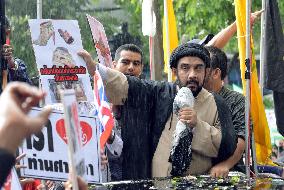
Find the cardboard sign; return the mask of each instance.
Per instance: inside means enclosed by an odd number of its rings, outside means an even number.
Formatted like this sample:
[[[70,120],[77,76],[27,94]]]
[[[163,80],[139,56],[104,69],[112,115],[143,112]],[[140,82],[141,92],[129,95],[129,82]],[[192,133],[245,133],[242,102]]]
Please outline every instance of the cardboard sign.
[[[92,34],[93,40],[95,45],[99,60],[100,64],[102,64],[108,67],[111,67],[112,63],[112,60],[110,50],[108,43],[108,42],[103,25],[97,20],[89,15],[86,15],[88,21]]]
[[[68,149],[65,126],[64,123],[64,113],[54,111],[50,116],[48,121],[40,133],[31,136],[24,141],[22,146],[20,149],[20,153],[26,153],[26,156],[19,162],[23,165],[28,167],[21,169],[21,176],[26,177],[45,179],[58,180],[64,181],[68,179],[69,172],[68,153]],[[82,135],[82,144],[84,153],[85,165],[85,172],[86,170],[85,178],[88,183],[99,183],[101,180],[100,159],[99,140],[99,135],[96,118],[90,117],[81,117],[79,119]],[[41,109],[37,108],[33,108],[30,113],[31,117],[38,115]]]
[[[82,134],[78,116],[78,108],[75,95],[75,91],[72,89],[69,90],[66,90],[61,92],[61,96],[63,101],[64,109],[64,120],[66,133],[68,148],[69,166],[72,170],[71,175],[72,182],[74,190],[78,190],[77,175],[84,177],[85,173],[85,161],[84,156],[82,138],[81,140]]]
[[[78,51],[83,49],[78,21],[72,20],[55,20],[37,19],[35,20],[29,20],[29,24],[31,33],[33,47],[37,65],[40,75],[40,81],[43,89],[48,91],[47,95],[45,99],[45,104],[52,104],[61,102],[60,99],[60,90],[71,89],[75,90],[77,101],[93,101],[93,95],[89,76],[86,65],[82,58],[77,55]]]

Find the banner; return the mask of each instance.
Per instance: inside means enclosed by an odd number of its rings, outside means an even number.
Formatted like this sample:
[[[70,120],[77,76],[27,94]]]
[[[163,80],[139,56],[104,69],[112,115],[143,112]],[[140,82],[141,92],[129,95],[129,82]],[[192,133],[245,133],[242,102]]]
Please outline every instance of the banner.
[[[52,104],[61,102],[59,90],[70,89],[75,89],[77,101],[93,101],[93,95],[89,76],[86,65],[82,58],[77,55],[78,51],[83,49],[78,21],[72,20],[52,20],[38,19],[36,20],[29,20],[32,42],[37,65],[40,75],[40,81],[43,89],[44,89],[48,92],[45,100],[45,104]]]
[[[56,180],[60,180],[64,181],[68,179],[69,172],[68,155],[68,150],[66,132],[64,124],[64,113],[53,111],[50,116],[48,121],[40,133],[31,136],[25,140],[20,148],[20,153],[26,153],[26,156],[20,161],[21,165],[25,165],[27,168],[21,169],[21,176],[25,177]],[[79,122],[81,127],[82,135],[83,149],[85,157],[85,172],[86,170],[85,178],[88,183],[99,183],[101,180],[100,159],[99,144],[99,135],[96,118],[91,117],[84,117],[79,117]],[[30,116],[36,116],[42,110],[38,108],[33,108],[30,113]]]
[[[251,77],[250,81],[251,85],[251,89],[249,89],[251,93],[251,97],[250,98],[251,102],[250,113],[252,118],[256,149],[256,153],[257,163],[266,165],[267,164],[273,164],[270,158],[271,154],[271,150],[270,133],[266,117],[263,103],[258,82],[257,70],[255,58],[254,53],[253,41],[251,36],[251,42],[250,46],[251,50]],[[245,86],[245,50],[246,22],[245,24],[246,19],[246,15],[244,14],[246,9],[246,2],[242,0],[235,0],[235,10],[237,27],[238,41],[241,74],[242,82],[243,86]],[[243,89],[243,93],[246,94],[244,87]]]
[[[264,35],[265,33],[264,48],[263,46],[264,52],[264,59],[263,63],[264,73],[264,87],[273,91],[274,111],[275,109],[276,122],[279,133],[284,137],[284,75],[284,37],[280,13],[277,0],[270,0],[265,2],[265,28]]]
[[[177,29],[176,20],[174,12],[173,4],[172,0],[163,0],[166,1],[168,10],[168,21],[165,20],[165,16],[164,14],[163,25],[163,41],[164,59],[165,64],[164,67],[164,72],[167,73],[168,73],[168,67],[170,56],[168,53],[166,30],[166,26],[165,22],[168,22],[168,30],[169,34],[168,35],[170,55],[174,49],[178,46],[178,36]]]

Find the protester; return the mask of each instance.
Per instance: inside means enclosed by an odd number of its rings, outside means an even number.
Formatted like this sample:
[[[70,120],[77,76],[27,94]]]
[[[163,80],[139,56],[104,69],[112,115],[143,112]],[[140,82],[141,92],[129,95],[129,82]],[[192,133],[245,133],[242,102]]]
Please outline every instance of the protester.
[[[211,68],[207,70],[207,78],[205,82],[205,88],[211,91],[216,92],[222,96],[225,100],[231,111],[233,117],[232,117],[235,129],[238,135],[238,141],[237,148],[234,154],[227,160],[218,164],[211,169],[211,175],[215,173],[228,173],[228,170],[234,166],[234,162],[236,164],[234,169],[241,171],[243,171],[242,167],[243,163],[241,159],[244,151],[245,145],[244,137],[245,133],[245,97],[241,94],[237,92],[229,90],[229,89],[223,86],[224,82],[223,81],[227,74],[227,58],[224,52],[215,47],[223,48],[237,31],[237,27],[235,22],[217,34],[207,45],[214,45],[212,46],[207,46],[211,56]],[[262,166],[258,166],[258,171],[261,173],[272,173],[277,175],[281,177],[283,176],[283,168],[276,166],[268,166],[264,165]],[[256,19],[260,16],[263,11],[264,10],[257,11],[251,14],[251,25],[253,25]],[[239,164],[236,163],[239,158]]]
[[[142,60],[143,54],[141,49],[137,46],[133,44],[125,44],[121,46],[116,50],[115,57],[113,63],[113,68],[118,71],[122,72],[123,74],[138,77],[140,76],[143,70],[143,64]],[[121,106],[117,106],[113,105],[112,108],[115,120],[114,134],[116,134],[119,138],[110,139],[112,143],[107,142],[108,152],[109,164],[111,176],[111,180],[114,181],[123,180],[122,175],[122,170],[124,170],[127,168],[122,168],[123,153],[121,153],[123,145],[123,141],[121,139],[121,130],[123,126],[120,120],[121,116]]]
[[[131,76],[125,76],[113,70],[97,65],[99,71],[103,78],[109,100],[115,105],[122,105],[121,116],[121,121],[123,125],[122,131],[123,147],[123,168],[128,168],[122,173],[124,179],[143,179],[152,177],[151,172],[151,162],[163,130],[168,128],[165,126],[172,113],[172,105],[177,89],[177,85],[187,84],[196,96],[201,92],[206,98],[202,98],[201,102],[208,98],[209,103],[202,106],[213,106],[212,109],[203,108],[208,114],[207,120],[211,119],[210,123],[216,127],[210,125],[202,120],[201,124],[197,120],[196,111],[188,110],[181,114],[195,126],[196,122],[200,126],[204,125],[207,127],[196,127],[193,143],[193,151],[194,157],[199,155],[200,160],[205,164],[197,164],[199,160],[193,159],[193,165],[196,167],[192,173],[204,173],[211,168],[211,158],[221,156],[231,156],[232,150],[225,149],[219,152],[219,148],[221,144],[227,143],[226,138],[227,128],[220,128],[216,104],[213,96],[209,94],[206,90],[202,88],[205,72],[205,67],[210,61],[208,51],[201,46],[196,44],[183,44],[177,50],[182,57],[178,57],[173,68],[178,77],[183,76],[182,83],[178,80],[176,84],[161,82],[141,80]],[[181,75],[182,68],[177,67],[177,61],[184,56],[194,59],[198,65],[197,70],[202,72],[198,74],[198,80],[195,75],[188,85],[186,75]],[[89,53],[85,51],[77,53],[83,57],[88,66],[90,74],[94,74],[96,64],[92,59]],[[167,155],[161,158],[166,165],[160,162],[155,166],[164,171],[163,175],[167,175],[168,167],[169,150]],[[205,144],[196,145],[199,139]],[[168,140],[168,146],[171,146],[171,140]],[[234,150],[234,146],[226,146]],[[203,115],[207,114],[199,112],[197,113]],[[171,139],[171,135],[165,137]],[[176,125],[172,125],[173,130]],[[209,139],[207,137],[213,135]]]
[[[234,35],[237,31],[237,27],[236,22],[234,22],[228,26],[224,29],[222,30],[210,40],[207,44],[207,46],[212,46],[216,47],[220,49],[224,48],[224,47]],[[258,11],[253,12],[255,13],[251,13],[251,15],[250,20],[252,26],[258,17],[259,18],[264,10],[260,10]]]
[[[34,133],[39,132],[47,121],[48,117],[51,112],[51,108],[46,108],[37,116],[32,118],[27,115],[30,110],[32,106],[36,105],[46,94],[36,88],[21,82],[13,82],[7,86],[3,92],[0,97],[0,103],[1,107],[0,114],[0,166],[0,186],[1,188],[11,168],[15,162],[15,153],[18,147],[21,143],[23,139],[29,136]]]
[[[205,88],[209,91],[217,93],[223,97],[230,109],[232,116],[233,123],[236,133],[238,136],[238,140],[237,147],[233,155],[229,159],[218,164],[211,168],[211,176],[220,176],[218,175],[227,176],[230,169],[234,167],[241,159],[245,148],[245,99],[243,95],[237,92],[230,90],[223,85],[223,81],[227,74],[227,57],[225,53],[221,50],[212,46],[210,46],[205,48],[210,52],[211,62],[210,66],[206,72],[206,79],[204,84],[204,88]]]
[[[5,24],[6,38],[6,42],[3,46],[2,50],[2,54],[7,64],[7,72],[8,70],[7,82],[14,81],[18,81],[25,82],[31,84],[32,84],[27,72],[27,68],[26,65],[23,60],[14,57],[13,54],[13,49],[10,43],[11,26],[7,17],[5,17]],[[1,79],[4,80],[6,79]]]
[[[197,175],[207,173],[214,163],[211,161],[220,156],[220,152],[225,151],[221,147],[221,138],[223,141],[225,137],[222,136],[221,129],[225,130],[224,126],[227,125],[221,120],[225,115],[219,111],[216,98],[203,88],[206,68],[209,66],[210,62],[209,54],[201,45],[193,44],[189,44],[187,45],[182,45],[175,49],[172,54],[170,60],[170,65],[177,78],[177,82],[181,88],[185,86],[190,88],[195,98],[195,103],[193,109],[187,108],[183,108],[179,113],[179,119],[189,123],[189,126],[193,128],[192,153],[192,158],[191,165],[185,174]],[[177,119],[174,114],[169,119],[163,132],[153,159],[153,176],[160,177],[168,176],[168,173],[170,166],[167,160],[171,146],[172,138]],[[234,138],[231,138],[232,142],[227,141],[227,146],[234,145]],[[222,173],[217,176],[222,178]]]
[[[117,70],[126,75],[130,75],[133,76],[138,77],[142,74],[143,68],[143,53],[141,49],[137,46],[133,44],[125,44],[121,46],[116,50],[115,57],[113,63],[113,67],[116,71]]]

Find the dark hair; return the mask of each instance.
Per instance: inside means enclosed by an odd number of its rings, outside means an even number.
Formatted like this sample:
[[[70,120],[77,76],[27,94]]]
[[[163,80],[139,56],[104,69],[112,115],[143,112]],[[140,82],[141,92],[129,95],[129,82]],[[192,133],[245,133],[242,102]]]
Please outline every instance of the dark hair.
[[[172,53],[170,59],[170,67],[173,68],[177,68],[177,63],[181,58],[189,56],[197,57],[203,60],[206,68],[210,66],[210,55],[208,51],[202,45],[194,43],[184,43],[177,47]]]
[[[118,61],[121,55],[120,56],[121,51],[126,50],[124,51],[129,51],[133,52],[138,53],[141,55],[141,63],[143,63],[143,53],[141,49],[137,46],[133,44],[125,44],[123,45],[122,45],[117,49],[115,53],[115,57],[114,60],[117,61]]]
[[[220,49],[212,46],[208,46],[207,49],[210,53],[211,63],[210,67],[214,69],[219,68],[221,71],[221,79],[223,80],[227,75],[227,57],[225,53]]]

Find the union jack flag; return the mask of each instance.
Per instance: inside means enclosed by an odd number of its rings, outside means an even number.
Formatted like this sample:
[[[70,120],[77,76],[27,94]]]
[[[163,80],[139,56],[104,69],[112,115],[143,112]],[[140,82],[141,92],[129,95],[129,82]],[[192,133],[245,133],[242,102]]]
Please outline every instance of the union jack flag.
[[[94,89],[95,105],[97,113],[99,119],[101,136],[100,137],[100,145],[102,149],[105,145],[112,131],[113,125],[114,127],[114,122],[113,117],[109,103],[106,96],[104,88],[102,79],[98,71],[96,71],[94,77]]]

